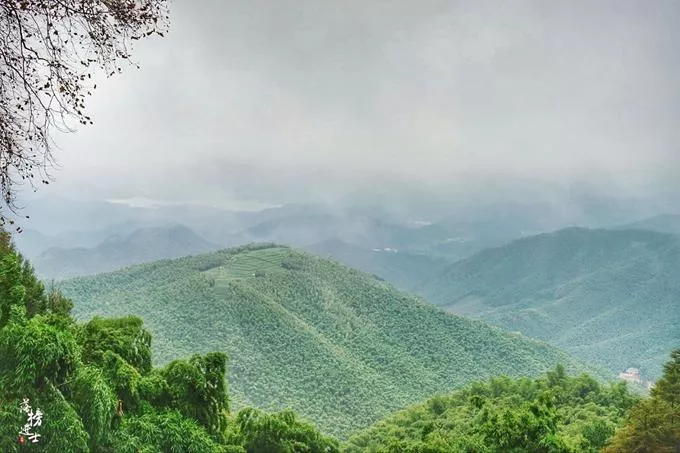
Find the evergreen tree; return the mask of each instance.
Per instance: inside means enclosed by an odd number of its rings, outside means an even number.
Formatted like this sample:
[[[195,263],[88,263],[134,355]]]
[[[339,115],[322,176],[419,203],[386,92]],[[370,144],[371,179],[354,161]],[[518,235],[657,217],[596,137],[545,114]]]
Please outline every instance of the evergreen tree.
[[[630,452],[643,453],[666,452],[672,453],[680,451],[680,348],[671,352],[671,359],[664,367],[664,373],[651,392],[651,398],[644,400],[631,410],[628,419],[626,426],[617,432],[610,446],[606,449],[606,453],[626,453]]]
[[[671,360],[664,365],[664,371],[662,377],[656,382],[654,387],[651,392],[653,397],[660,399],[666,402],[672,407],[680,407],[680,348],[675,350],[671,354]]]

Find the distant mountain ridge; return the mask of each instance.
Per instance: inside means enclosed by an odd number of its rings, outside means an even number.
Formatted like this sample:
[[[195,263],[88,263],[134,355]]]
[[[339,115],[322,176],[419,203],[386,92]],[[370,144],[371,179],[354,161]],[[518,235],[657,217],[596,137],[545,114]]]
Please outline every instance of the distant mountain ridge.
[[[28,228],[23,234],[15,235],[15,242],[24,255],[35,262],[44,277],[57,278],[115,269],[109,263],[114,262],[122,266],[161,258],[179,256],[178,253],[137,256],[133,249],[129,260],[109,258],[110,252],[100,254],[102,262],[98,262],[82,249],[93,249],[112,236],[126,237],[136,229],[166,226],[180,217],[185,225],[214,246],[210,249],[188,248],[185,253],[197,253],[222,247],[231,247],[249,243],[272,242],[306,249],[383,278],[409,291],[429,275],[438,273],[440,266],[467,258],[485,248],[501,246],[516,239],[573,225],[601,224],[631,217],[630,213],[623,215],[612,215],[622,207],[605,202],[566,205],[544,202],[521,201],[486,203],[455,203],[425,202],[405,208],[392,205],[371,205],[364,202],[334,205],[326,204],[288,204],[256,211],[233,211],[201,205],[181,204],[169,206],[134,207],[124,204],[105,202],[73,202],[59,198],[38,203],[42,208],[39,216],[31,219],[35,230]],[[79,249],[61,253],[68,258],[62,269],[50,257],[56,253],[54,248]],[[381,256],[373,249],[398,249],[398,256]],[[59,221],[45,225],[45,213],[59,217]]]
[[[53,248],[60,248],[64,249],[77,248],[93,248],[112,236],[126,236],[140,228],[160,226],[153,224],[146,224],[143,222],[133,220],[124,222],[114,223],[100,229],[90,229],[68,230],[52,235],[48,235],[36,230],[28,228],[13,236],[13,241],[23,255],[32,260],[48,249]]]
[[[416,291],[432,302],[450,311],[480,318],[509,330],[546,341],[566,350],[575,356],[618,372],[630,367],[640,368],[646,377],[657,377],[661,372],[661,365],[669,352],[680,343],[680,239],[673,235],[641,230],[592,230],[580,228],[571,228],[551,233],[520,239],[502,247],[485,250],[452,265],[444,272],[422,284]]]
[[[617,230],[626,229],[640,229],[663,233],[680,235],[680,214],[662,214],[656,216],[619,226],[616,227]]]
[[[194,255],[221,248],[220,246],[210,243],[182,224],[166,227],[151,227],[137,229],[126,235],[116,235],[110,236],[93,248],[78,247],[74,248],[53,247],[46,250],[32,260],[37,274],[43,279],[59,279],[83,275],[88,275],[115,270],[129,265],[169,258],[175,258],[187,255]]]
[[[574,371],[585,370],[586,366],[553,347],[481,323],[446,313],[371,276],[326,259],[275,245],[253,245],[201,255],[134,266],[119,271],[60,282],[63,293],[74,299],[76,315],[83,320],[95,315],[116,316],[131,314],[141,316],[154,336],[155,363],[162,364],[181,356],[215,350],[228,353],[230,394],[236,407],[252,405],[272,409],[291,406],[327,431],[342,436],[367,426],[390,413],[436,393],[456,388],[470,381],[500,374],[533,375],[546,371],[561,362]]]
[[[393,249],[367,249],[352,245],[337,239],[329,239],[304,248],[306,250],[319,256],[332,258],[348,266],[376,276],[386,280],[401,290],[410,291],[427,276],[440,272],[451,264],[450,261],[422,254],[401,251]]]

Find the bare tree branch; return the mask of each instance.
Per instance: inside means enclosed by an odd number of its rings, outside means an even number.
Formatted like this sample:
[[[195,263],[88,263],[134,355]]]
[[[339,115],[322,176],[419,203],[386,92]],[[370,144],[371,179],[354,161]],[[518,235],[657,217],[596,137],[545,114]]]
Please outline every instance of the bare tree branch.
[[[35,191],[35,181],[49,184],[49,170],[54,166],[52,130],[73,131],[72,124],[91,125],[93,120],[85,112],[85,101],[96,87],[92,76],[102,69],[109,77],[121,71],[120,62],[131,58],[131,41],[155,35],[163,36],[169,24],[167,0],[0,0],[0,188],[5,206],[16,214],[16,184],[27,181]],[[13,222],[0,212],[0,225]]]

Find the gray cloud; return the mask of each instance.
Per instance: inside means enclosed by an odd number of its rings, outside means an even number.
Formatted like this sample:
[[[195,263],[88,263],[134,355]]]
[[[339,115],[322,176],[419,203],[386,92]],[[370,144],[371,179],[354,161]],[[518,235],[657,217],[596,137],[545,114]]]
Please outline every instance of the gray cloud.
[[[59,139],[61,168],[53,191],[102,197],[133,197],[214,201],[244,198],[277,201],[336,195],[390,178],[439,184],[462,178],[492,180],[532,178],[570,182],[586,180],[624,186],[646,187],[660,180],[671,181],[677,172],[680,110],[680,72],[678,63],[680,3],[671,1],[585,0],[564,2],[526,1],[286,0],[174,1],[172,33],[165,39],[140,44],[137,57],[143,68],[103,81],[90,106],[97,125]]]

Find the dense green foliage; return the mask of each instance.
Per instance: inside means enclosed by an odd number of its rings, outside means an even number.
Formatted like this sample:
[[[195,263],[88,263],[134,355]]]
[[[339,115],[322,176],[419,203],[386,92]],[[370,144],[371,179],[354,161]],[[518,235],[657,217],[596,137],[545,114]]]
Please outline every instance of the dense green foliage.
[[[167,258],[174,258],[189,255],[203,253],[220,248],[210,243],[186,227],[179,225],[168,227],[158,227],[140,228],[123,237],[117,236],[112,236],[92,248],[79,247],[71,248],[52,247],[44,251],[32,260],[37,274],[43,279],[58,279],[83,275],[88,275],[115,270],[130,265]]]
[[[415,298],[399,292],[381,280],[329,261],[278,246],[260,245],[132,267],[119,272],[64,282],[65,294],[80,295],[76,308],[89,308],[88,321],[80,325],[69,314],[74,304],[57,290],[46,291],[26,261],[14,251],[5,234],[0,242],[0,451],[276,453],[393,452],[595,452],[605,448],[608,453],[673,451],[680,443],[680,350],[674,351],[650,397],[639,401],[623,383],[604,385],[586,374],[568,378],[561,361],[574,370],[587,368],[545,344],[443,312]],[[397,413],[359,433],[342,446],[288,409],[272,414],[248,406],[233,414],[229,407],[261,402],[268,410],[291,406],[320,424],[326,431],[346,436],[414,400],[467,384],[464,388]],[[39,444],[21,445],[16,438],[27,417],[19,408],[23,397],[45,413]],[[117,311],[143,314],[164,336],[162,342],[153,341],[162,354],[152,358],[152,337],[138,318]],[[222,352],[210,352],[209,348],[236,352],[233,393],[226,391],[227,356]],[[541,378],[519,377],[548,370]],[[101,318],[107,312],[122,318]],[[477,380],[501,374],[484,383]]]
[[[676,349],[671,354],[671,360],[665,364],[662,378],[657,381],[651,393],[651,398],[642,401],[629,412],[627,425],[617,432],[610,447],[606,451],[606,453],[623,453],[634,452],[639,453],[672,452],[680,451],[680,349]]]
[[[349,452],[396,453],[424,452],[433,453],[465,452],[486,453],[596,452],[605,446],[626,413],[636,401],[636,397],[629,393],[624,383],[603,386],[587,375],[567,378],[561,366],[534,381],[524,377],[516,380],[505,377],[493,378],[487,382],[476,383],[451,394],[434,397],[425,403],[400,412],[351,438],[346,449]]]
[[[162,368],[153,368],[151,362],[151,338],[138,318],[103,319],[95,318],[83,325],[77,324],[69,315],[70,305],[58,292],[46,294],[21,257],[14,253],[4,234],[0,247],[0,298],[2,313],[0,328],[0,450],[4,453],[23,451],[68,452],[132,452],[258,453],[302,451],[332,453],[338,450],[338,442],[326,437],[288,411],[277,414],[267,414],[248,407],[234,416],[230,416],[225,378],[227,355],[218,352],[192,356],[189,360],[174,360]],[[28,416],[20,410],[25,397],[33,409],[43,412],[42,423],[31,430],[41,436],[35,445],[24,438],[25,446],[19,442],[19,434]]]
[[[544,344],[444,312],[409,295],[398,292],[387,283],[334,262],[278,246],[258,245],[136,266],[113,273],[62,282],[62,291],[73,299],[78,317],[135,315],[142,317],[154,336],[154,361],[158,366],[179,357],[216,350],[230,355],[229,380],[233,407],[255,406],[274,411],[289,406],[328,432],[343,437],[436,392],[455,389],[471,381],[501,374],[516,376],[538,374],[561,362],[573,369],[584,369],[567,355]]]
[[[457,313],[475,316],[507,329],[548,342],[569,352],[576,357],[618,372],[630,367],[639,368],[644,376],[654,379],[659,376],[667,353],[680,343],[680,281],[677,277],[680,270],[680,240],[675,236],[645,231],[630,230],[616,231],[579,229],[574,228],[519,240],[500,248],[486,250],[453,265],[443,273],[424,284],[419,291],[432,302]]]

